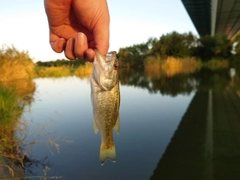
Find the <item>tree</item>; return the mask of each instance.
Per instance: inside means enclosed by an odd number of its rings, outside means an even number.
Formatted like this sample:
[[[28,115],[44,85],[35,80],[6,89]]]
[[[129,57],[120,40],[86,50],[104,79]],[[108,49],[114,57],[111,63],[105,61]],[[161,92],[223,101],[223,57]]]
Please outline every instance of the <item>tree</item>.
[[[152,41],[152,45],[151,54],[154,55],[159,55],[164,59],[169,56],[180,57],[186,57],[191,55],[191,47],[195,45],[197,41],[197,38],[193,34],[189,32],[189,33],[180,34],[174,31],[168,34],[164,35],[163,35],[158,39],[160,40],[154,39]]]
[[[136,44],[135,45],[123,48],[120,48],[118,54],[117,54],[119,59],[122,64],[133,66],[141,66],[143,65],[143,61],[148,54],[149,54],[149,50],[151,39],[149,39],[146,43]]]
[[[226,36],[211,36],[207,35],[207,36],[200,37],[200,39],[198,39],[198,46],[194,48],[193,53],[194,56],[198,57],[204,61],[205,61],[209,60],[213,58],[224,59],[231,57],[232,43]]]
[[[237,37],[236,35],[235,42],[237,45],[236,44],[235,49],[236,55],[240,56],[240,33]]]

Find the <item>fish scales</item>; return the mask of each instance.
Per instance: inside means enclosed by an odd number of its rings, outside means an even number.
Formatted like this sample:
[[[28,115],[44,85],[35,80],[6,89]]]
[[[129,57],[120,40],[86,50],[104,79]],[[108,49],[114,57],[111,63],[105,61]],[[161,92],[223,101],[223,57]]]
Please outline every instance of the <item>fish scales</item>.
[[[120,96],[119,86],[118,71],[118,61],[116,57],[116,52],[111,52],[107,54],[107,57],[103,57],[97,50],[95,50],[96,54],[93,64],[93,70],[92,75],[90,79],[91,87],[91,97],[93,108],[93,123],[95,133],[99,130],[101,135],[100,158],[101,163],[103,164],[107,158],[115,161],[116,157],[116,153],[113,138],[113,129],[119,132],[120,125],[119,118]]]

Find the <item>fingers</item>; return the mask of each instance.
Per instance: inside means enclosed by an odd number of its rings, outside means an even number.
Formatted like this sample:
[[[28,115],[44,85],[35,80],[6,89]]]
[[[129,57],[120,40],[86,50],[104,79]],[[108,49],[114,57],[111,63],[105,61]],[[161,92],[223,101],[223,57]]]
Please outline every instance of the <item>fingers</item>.
[[[76,58],[74,51],[74,46],[75,42],[74,38],[70,38],[70,40],[69,38],[66,44],[66,47],[64,52],[66,57],[71,60],[77,59]]]
[[[50,44],[52,48],[55,52],[60,53],[64,50],[66,42],[64,38],[60,38],[54,41],[51,41]]]
[[[102,11],[102,16],[100,17],[98,22],[93,30],[93,34],[95,46],[104,57],[107,53],[109,48],[109,32],[110,18],[108,10],[107,7],[107,3],[105,9],[106,7],[107,11],[106,9],[103,13]]]
[[[94,60],[95,55],[94,48],[97,48],[102,55],[105,56],[108,50],[109,45],[108,42],[108,37],[106,42],[105,40],[105,44],[104,41],[101,39],[97,39],[101,42],[100,43],[94,42],[92,45],[88,46],[87,38],[85,34],[80,32],[78,32],[75,38],[71,38],[66,41],[64,38],[59,38],[54,41],[50,42],[52,48],[55,52],[60,53],[64,50],[65,57],[71,60],[73,60],[77,58],[81,60],[85,59],[91,62]]]
[[[76,57],[81,60],[81,59],[85,59],[89,61],[93,61],[95,56],[95,53],[93,49],[89,49],[88,46],[87,38],[84,33],[78,32],[80,33],[77,33],[75,40],[75,41],[74,45],[75,43],[74,52]]]
[[[87,49],[85,52],[85,57],[88,61],[93,62],[94,60],[95,55],[95,51],[92,49]]]
[[[74,50],[75,56],[79,59],[84,59],[84,52],[88,49],[87,38],[84,33],[78,32],[80,33],[77,33],[75,40],[75,45]]]
[[[55,41],[51,42],[50,43],[52,48],[55,52],[60,53],[64,50],[65,57],[71,60],[73,60],[77,58],[81,60],[85,59],[89,61],[93,61],[95,56],[95,53],[93,49],[88,49],[87,37],[86,37],[84,33],[78,32],[75,38],[71,38],[66,41],[65,39],[61,38],[55,39]]]

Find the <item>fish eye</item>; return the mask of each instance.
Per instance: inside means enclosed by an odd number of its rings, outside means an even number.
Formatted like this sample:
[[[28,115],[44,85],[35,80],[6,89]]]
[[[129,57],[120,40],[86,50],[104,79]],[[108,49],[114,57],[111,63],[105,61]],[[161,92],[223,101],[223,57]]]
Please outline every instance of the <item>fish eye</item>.
[[[114,64],[114,69],[117,70],[118,69],[118,65]]]

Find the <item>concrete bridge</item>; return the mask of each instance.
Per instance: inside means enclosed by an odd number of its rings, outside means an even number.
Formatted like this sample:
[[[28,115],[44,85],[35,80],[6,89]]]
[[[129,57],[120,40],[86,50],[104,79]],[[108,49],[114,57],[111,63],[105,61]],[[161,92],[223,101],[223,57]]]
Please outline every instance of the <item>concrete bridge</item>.
[[[229,39],[234,38],[234,36],[238,33],[240,33],[240,0],[182,0],[182,2],[186,9],[192,21],[200,36],[209,35],[226,35]]]

